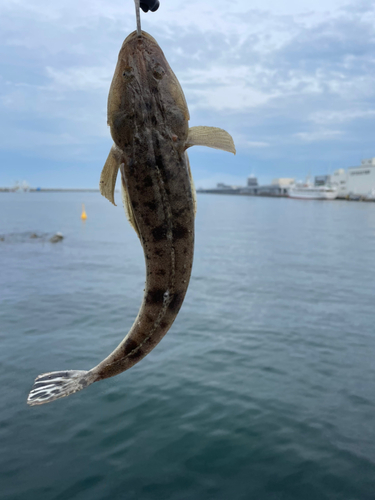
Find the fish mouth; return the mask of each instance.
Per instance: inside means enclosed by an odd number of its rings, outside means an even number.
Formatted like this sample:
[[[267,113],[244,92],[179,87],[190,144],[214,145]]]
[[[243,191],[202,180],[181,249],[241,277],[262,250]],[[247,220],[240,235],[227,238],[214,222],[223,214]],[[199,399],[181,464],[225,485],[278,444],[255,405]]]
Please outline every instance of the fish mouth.
[[[130,33],[124,41],[123,43],[123,47],[128,43],[134,39],[138,37],[137,32],[138,31],[133,31],[135,32]],[[157,42],[151,35],[144,31],[141,31],[142,35],[141,39],[143,37],[151,41],[157,45],[158,47],[158,43]]]

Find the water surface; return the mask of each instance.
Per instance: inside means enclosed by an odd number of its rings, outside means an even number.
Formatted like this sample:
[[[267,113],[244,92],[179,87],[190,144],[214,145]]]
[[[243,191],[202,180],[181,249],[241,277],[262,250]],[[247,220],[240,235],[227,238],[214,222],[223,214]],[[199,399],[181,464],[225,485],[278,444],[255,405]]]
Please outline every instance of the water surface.
[[[121,206],[113,207],[97,193],[0,193],[0,293],[0,481],[3,500],[118,500],[302,500],[374,500],[375,481],[375,204],[203,195],[198,196],[196,251],[191,282],[183,307],[170,332],[150,355],[128,372],[48,405],[28,408],[25,401],[36,374],[61,369],[90,369],[113,350],[133,323],[142,298],[144,281],[144,261],[139,241],[126,220]],[[51,244],[48,238],[58,230],[66,236],[61,243]],[[86,203],[87,221],[80,221],[81,202]],[[43,237],[29,238],[32,231]]]

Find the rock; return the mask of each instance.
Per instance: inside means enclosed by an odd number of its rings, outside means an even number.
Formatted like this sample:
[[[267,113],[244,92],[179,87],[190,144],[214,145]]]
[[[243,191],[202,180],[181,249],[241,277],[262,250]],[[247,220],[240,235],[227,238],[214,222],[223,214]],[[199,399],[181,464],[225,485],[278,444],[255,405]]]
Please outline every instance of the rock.
[[[50,242],[52,243],[56,243],[62,241],[63,239],[63,235],[59,232],[58,231],[55,235],[50,238]]]

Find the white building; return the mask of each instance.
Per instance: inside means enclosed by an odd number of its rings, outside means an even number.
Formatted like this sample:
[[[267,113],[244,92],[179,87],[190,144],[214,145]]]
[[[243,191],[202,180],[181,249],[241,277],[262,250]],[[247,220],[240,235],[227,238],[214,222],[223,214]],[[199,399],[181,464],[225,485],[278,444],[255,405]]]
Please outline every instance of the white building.
[[[275,178],[274,180],[273,178],[271,185],[276,185],[282,188],[288,187],[294,184],[295,183],[295,179],[293,178]]]
[[[339,191],[338,198],[344,198],[350,195],[367,196],[375,187],[375,158],[362,160],[361,165],[357,167],[349,167],[347,170],[341,169],[336,170],[331,177],[331,183],[337,187]]]
[[[348,195],[347,184],[347,172],[343,169],[339,169],[335,171],[334,172],[332,176],[331,174],[331,181],[332,185],[337,187],[338,189],[339,195],[338,193],[338,198],[344,198]]]
[[[366,159],[361,161],[361,166],[357,167],[352,167],[348,168],[347,175],[347,193],[356,195],[365,196],[372,190],[375,189],[375,157],[370,159]]]

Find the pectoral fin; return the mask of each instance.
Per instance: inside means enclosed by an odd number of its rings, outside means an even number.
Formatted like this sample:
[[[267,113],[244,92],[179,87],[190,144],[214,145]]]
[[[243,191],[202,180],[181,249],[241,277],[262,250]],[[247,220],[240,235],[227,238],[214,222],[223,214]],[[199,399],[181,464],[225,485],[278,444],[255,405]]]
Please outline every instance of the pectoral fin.
[[[114,194],[117,176],[119,168],[121,161],[121,151],[114,144],[110,151],[104,166],[101,174],[99,186],[101,194],[109,200],[112,204],[116,205],[114,199]]]
[[[191,127],[189,130],[188,136],[186,144],[186,149],[192,146],[197,145],[205,146],[226,151],[231,153],[236,154],[235,146],[232,138],[230,134],[224,130],[219,128],[214,127],[202,126],[198,126],[196,127]]]

